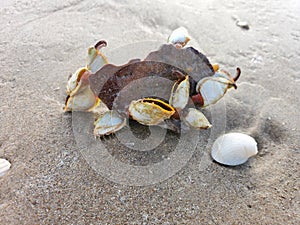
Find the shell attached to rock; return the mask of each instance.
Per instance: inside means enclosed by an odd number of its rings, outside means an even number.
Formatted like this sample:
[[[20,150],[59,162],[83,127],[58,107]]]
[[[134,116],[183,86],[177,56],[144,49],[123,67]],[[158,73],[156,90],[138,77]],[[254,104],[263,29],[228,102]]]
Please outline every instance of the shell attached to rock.
[[[257,142],[251,136],[241,133],[229,133],[223,135],[216,139],[212,147],[211,155],[214,160],[222,164],[227,165],[234,166],[239,165],[244,163],[252,156],[256,155],[258,151],[257,150]]]

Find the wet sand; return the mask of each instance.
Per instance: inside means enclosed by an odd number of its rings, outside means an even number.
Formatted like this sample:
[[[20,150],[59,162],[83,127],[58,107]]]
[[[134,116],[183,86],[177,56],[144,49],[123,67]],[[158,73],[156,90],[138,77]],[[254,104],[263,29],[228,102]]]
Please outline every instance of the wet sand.
[[[117,1],[103,2],[87,0],[58,2],[40,1],[16,1],[10,0],[0,3],[0,54],[1,60],[0,89],[0,157],[8,159],[12,165],[10,171],[0,179],[0,224],[143,224],[300,224],[299,164],[300,160],[299,104],[300,80],[298,65],[300,60],[300,5],[298,1],[234,1],[225,4],[220,1],[199,4],[195,2],[175,1],[168,4],[158,1],[154,4],[147,1]],[[214,116],[213,126],[224,122],[226,132],[236,131],[251,134],[258,141],[259,153],[245,164],[234,168],[222,166],[212,161],[209,156],[210,140],[204,147],[198,144],[189,161],[173,176],[159,183],[143,186],[131,186],[113,182],[95,171],[82,152],[74,128],[74,114],[67,114],[62,111],[65,95],[65,86],[68,75],[84,64],[87,48],[100,39],[108,40],[107,52],[129,43],[141,42],[146,40],[164,43],[171,31],[181,25],[188,29],[193,39],[190,44],[205,53],[212,63],[218,62],[222,67],[233,73],[238,65],[242,70],[242,75],[238,83],[238,89],[229,91],[222,101],[223,118]],[[122,146],[110,150],[111,155],[126,163],[139,164],[139,156],[122,151]],[[156,152],[141,157],[141,164],[159,161],[161,154]],[[232,18],[235,14],[250,24],[250,30],[244,30],[237,26]],[[211,137],[208,130],[203,136]],[[168,155],[170,151],[166,148],[164,154]],[[132,56],[129,52],[125,62]]]

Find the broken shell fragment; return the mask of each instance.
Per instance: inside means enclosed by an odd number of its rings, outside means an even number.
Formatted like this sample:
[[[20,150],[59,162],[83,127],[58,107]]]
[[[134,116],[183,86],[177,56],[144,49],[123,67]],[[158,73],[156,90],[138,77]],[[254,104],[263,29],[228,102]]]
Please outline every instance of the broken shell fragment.
[[[239,165],[244,163],[252,156],[256,155],[258,151],[257,150],[257,142],[251,136],[241,133],[229,133],[221,136],[213,143],[211,155],[214,160],[220,163],[225,165],[234,166]]]
[[[94,131],[94,135],[97,136],[110,135],[108,134],[114,133],[122,128],[126,125],[126,118],[124,118],[115,111],[113,110],[111,110],[104,113],[98,117],[94,124],[95,126]]]
[[[1,158],[0,159],[0,177],[6,174],[6,172],[10,169],[11,165],[10,162],[5,159]]]
[[[188,111],[187,115],[184,117],[184,121],[189,125],[194,128],[199,129],[206,129],[211,127],[212,126],[207,119],[203,113],[198,110],[194,108],[189,108]]]
[[[168,119],[175,113],[175,109],[170,105],[160,100],[151,98],[146,98],[135,101],[132,101],[129,107],[129,113],[132,118],[140,123],[144,125],[156,125],[162,122],[166,119]]]

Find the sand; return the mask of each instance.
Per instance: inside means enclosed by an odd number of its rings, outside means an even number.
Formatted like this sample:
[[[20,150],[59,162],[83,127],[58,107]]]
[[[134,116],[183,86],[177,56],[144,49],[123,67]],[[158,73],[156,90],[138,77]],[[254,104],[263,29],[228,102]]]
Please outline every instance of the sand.
[[[0,2],[0,54],[1,60],[0,89],[0,157],[10,160],[12,166],[9,172],[0,179],[0,224],[204,224],[300,224],[300,176],[299,167],[300,157],[299,106],[300,78],[299,74],[300,48],[300,5],[298,1],[232,1],[226,4],[216,0],[204,3],[177,0],[167,4],[162,1],[46,1],[26,0],[19,1],[8,0]],[[154,43],[164,43],[171,31],[181,25],[188,29],[193,39],[190,44],[199,49],[209,57],[210,61],[233,73],[238,65],[243,71],[236,90],[230,90],[220,103],[205,112],[216,129],[202,132],[192,138],[199,141],[188,146],[177,148],[183,137],[167,133],[165,143],[156,150],[141,152],[137,150],[127,151],[124,145],[116,143],[117,137],[113,137],[105,141],[109,153],[104,157],[114,157],[118,163],[111,167],[104,167],[103,158],[96,158],[85,147],[92,143],[100,144],[101,140],[88,142],[79,138],[82,131],[77,122],[79,114],[67,114],[62,111],[65,95],[65,86],[68,75],[84,64],[87,48],[100,39],[108,40],[106,52],[126,62],[140,50],[142,55],[147,53],[147,47],[154,50],[160,46]],[[245,164],[237,167],[226,167],[213,162],[209,156],[211,144],[220,133],[233,131],[243,132],[253,136],[258,142],[259,154]],[[161,167],[155,167],[145,178],[141,173],[132,178],[130,170],[126,176],[119,176],[125,169],[125,165],[143,166],[160,162],[166,158],[170,161],[170,170],[161,171]],[[249,23],[250,29],[244,30],[235,25],[234,15]],[[143,130],[149,132],[136,124],[132,126],[136,134]],[[120,49],[123,45],[143,42],[144,49],[135,44]],[[173,148],[181,154],[172,159]],[[154,46],[145,45],[143,41],[151,41]],[[161,173],[162,181],[156,173]]]

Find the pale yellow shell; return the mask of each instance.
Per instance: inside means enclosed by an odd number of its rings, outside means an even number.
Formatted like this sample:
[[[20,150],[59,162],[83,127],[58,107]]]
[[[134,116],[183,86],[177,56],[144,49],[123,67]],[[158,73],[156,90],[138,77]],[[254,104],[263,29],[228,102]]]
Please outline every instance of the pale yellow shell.
[[[257,150],[257,142],[251,136],[241,133],[229,133],[223,135],[216,139],[212,147],[211,155],[214,160],[222,164],[227,165],[233,166],[242,164],[246,162],[250,157],[256,155],[258,151]]]

